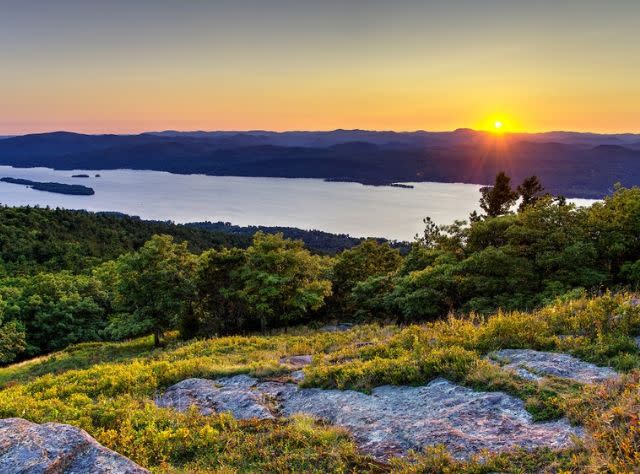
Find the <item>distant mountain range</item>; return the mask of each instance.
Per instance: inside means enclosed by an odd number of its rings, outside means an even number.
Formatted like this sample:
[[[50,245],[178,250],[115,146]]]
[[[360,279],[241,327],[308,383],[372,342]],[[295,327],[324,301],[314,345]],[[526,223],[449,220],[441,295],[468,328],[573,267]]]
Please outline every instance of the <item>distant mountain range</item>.
[[[627,186],[640,185],[640,134],[602,134],[567,132],[553,132],[534,134],[518,133],[499,135],[468,129],[460,129],[452,132],[393,132],[356,130],[271,132],[267,131],[225,132],[187,132],[169,131],[145,133],[138,135],[87,135],[65,132],[35,134],[6,138],[0,141],[0,164],[21,167],[43,166],[58,169],[135,169],[158,170],[184,174],[195,173],[223,176],[314,178],[357,182],[372,185],[383,185],[399,182],[430,181],[484,184],[491,183],[496,173],[503,170],[513,177],[516,183],[533,174],[538,175],[549,191],[571,197],[599,198],[608,193],[617,181]]]

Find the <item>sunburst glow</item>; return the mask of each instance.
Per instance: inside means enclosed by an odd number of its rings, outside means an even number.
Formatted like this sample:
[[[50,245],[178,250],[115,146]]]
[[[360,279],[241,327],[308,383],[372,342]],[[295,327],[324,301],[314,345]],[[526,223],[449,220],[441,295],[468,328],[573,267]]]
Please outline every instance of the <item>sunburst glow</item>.
[[[512,133],[521,129],[520,122],[513,117],[510,113],[501,111],[486,115],[478,124],[477,129],[490,132],[494,134],[501,134]]]

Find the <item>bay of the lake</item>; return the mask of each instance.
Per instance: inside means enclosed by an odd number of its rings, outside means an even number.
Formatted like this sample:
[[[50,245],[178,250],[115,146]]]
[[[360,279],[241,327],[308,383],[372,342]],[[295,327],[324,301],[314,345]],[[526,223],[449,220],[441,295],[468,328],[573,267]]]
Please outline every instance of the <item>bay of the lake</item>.
[[[371,236],[410,241],[415,234],[423,229],[422,218],[429,216],[439,224],[449,224],[458,219],[464,219],[478,207],[480,185],[455,183],[410,183],[414,188],[364,186],[358,183],[328,182],[318,179],[303,179],[185,175],[154,171],[122,170],[54,170],[46,168],[16,168],[0,165],[0,176],[90,186],[96,191],[94,196],[73,196],[34,190],[25,186],[0,182],[0,204],[13,206],[34,205],[94,211],[116,211],[153,220],[169,220],[179,223],[202,221],[222,221],[244,226],[249,225],[286,226],[349,234],[353,236]],[[590,205],[592,200],[576,199],[572,201],[580,205]],[[90,178],[72,178],[73,174],[87,174]]]

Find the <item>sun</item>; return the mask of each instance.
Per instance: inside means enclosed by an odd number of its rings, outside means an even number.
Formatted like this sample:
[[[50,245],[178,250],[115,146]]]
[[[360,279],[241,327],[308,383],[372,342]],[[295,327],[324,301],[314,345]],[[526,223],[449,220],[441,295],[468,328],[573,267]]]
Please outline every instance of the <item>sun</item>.
[[[506,123],[502,117],[498,118],[493,118],[487,121],[488,128],[493,134],[500,135],[504,134],[506,131]]]
[[[494,135],[505,135],[514,132],[515,123],[513,117],[506,113],[492,113],[494,114],[487,115],[479,122],[478,129]]]

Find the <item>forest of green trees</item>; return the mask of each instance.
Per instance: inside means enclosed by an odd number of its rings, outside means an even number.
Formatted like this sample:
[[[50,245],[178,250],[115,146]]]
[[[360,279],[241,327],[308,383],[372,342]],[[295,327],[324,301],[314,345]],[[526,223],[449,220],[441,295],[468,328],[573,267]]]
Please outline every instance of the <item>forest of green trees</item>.
[[[81,341],[118,340],[151,333],[159,345],[167,331],[178,330],[184,338],[263,331],[298,324],[331,320],[350,321],[380,320],[403,323],[435,319],[453,312],[489,313],[498,309],[532,309],[569,292],[600,292],[610,288],[635,288],[640,280],[640,188],[617,188],[610,196],[586,209],[547,194],[534,176],[513,189],[509,177],[499,173],[494,186],[482,188],[481,213],[473,213],[468,220],[441,227],[425,218],[425,231],[417,237],[406,256],[386,243],[369,240],[333,256],[314,254],[299,241],[285,239],[282,235],[257,232],[250,243],[245,237],[102,214],[32,208],[1,208],[0,218],[0,362],[6,363],[60,349]]]

